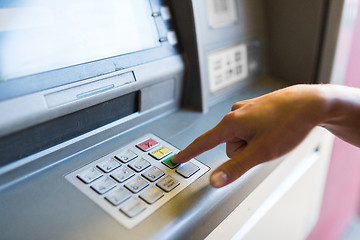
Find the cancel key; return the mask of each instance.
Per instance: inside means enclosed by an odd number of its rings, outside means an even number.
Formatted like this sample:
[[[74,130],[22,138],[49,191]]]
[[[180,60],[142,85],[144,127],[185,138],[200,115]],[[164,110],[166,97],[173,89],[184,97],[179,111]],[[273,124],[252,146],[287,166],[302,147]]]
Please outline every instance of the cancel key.
[[[177,186],[179,185],[179,182],[170,176],[165,177],[162,181],[161,181],[156,184],[156,185],[162,189],[167,192],[169,192]]]

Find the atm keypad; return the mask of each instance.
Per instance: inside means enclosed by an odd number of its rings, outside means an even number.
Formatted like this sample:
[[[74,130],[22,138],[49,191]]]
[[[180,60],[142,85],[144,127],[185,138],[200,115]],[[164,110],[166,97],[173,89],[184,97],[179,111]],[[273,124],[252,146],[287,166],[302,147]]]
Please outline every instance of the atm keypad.
[[[192,158],[189,162],[182,164],[175,164],[171,162],[171,157],[180,150],[161,139],[151,134],[148,134],[144,137],[134,141],[103,157],[90,163],[83,167],[64,176],[86,195],[122,224],[128,228],[132,228],[146,218],[194,181],[210,169],[207,166]]]

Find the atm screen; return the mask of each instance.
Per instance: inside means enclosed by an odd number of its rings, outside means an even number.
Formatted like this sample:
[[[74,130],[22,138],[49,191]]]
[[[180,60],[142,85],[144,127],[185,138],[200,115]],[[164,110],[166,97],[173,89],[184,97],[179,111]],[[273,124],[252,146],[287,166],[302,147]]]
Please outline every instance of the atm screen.
[[[160,46],[158,31],[151,13],[151,8],[148,0],[104,0],[100,1],[94,0],[57,0],[53,1],[43,0],[16,0],[14,1],[4,1],[0,6],[0,81],[6,81],[10,79],[98,60],[152,48]]]

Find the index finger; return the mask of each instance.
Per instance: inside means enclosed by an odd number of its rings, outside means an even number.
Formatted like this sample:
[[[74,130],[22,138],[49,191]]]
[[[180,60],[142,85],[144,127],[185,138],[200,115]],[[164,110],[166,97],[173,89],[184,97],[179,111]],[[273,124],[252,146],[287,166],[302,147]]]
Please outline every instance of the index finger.
[[[211,149],[224,142],[224,141],[221,136],[221,130],[219,130],[219,126],[217,126],[206,132],[197,138],[189,145],[183,150],[178,153],[171,158],[171,161],[175,163],[182,163],[186,162],[202,153]]]

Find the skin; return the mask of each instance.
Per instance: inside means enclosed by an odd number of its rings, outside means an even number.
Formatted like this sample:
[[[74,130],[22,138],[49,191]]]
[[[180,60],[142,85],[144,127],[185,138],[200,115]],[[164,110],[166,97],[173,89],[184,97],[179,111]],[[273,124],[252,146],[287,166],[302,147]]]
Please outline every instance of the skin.
[[[217,189],[234,181],[251,168],[261,163],[275,159],[287,153],[296,147],[308,134],[316,126],[322,126],[337,136],[360,148],[360,89],[334,85],[295,85],[256,98],[235,103],[229,113],[214,127],[197,138],[187,147],[172,158],[173,163],[183,163],[213,148],[222,143],[226,143],[226,152],[229,160],[213,171],[210,177],[210,184]]]

